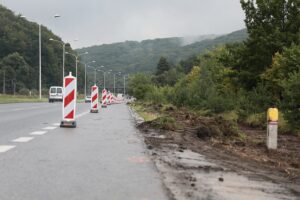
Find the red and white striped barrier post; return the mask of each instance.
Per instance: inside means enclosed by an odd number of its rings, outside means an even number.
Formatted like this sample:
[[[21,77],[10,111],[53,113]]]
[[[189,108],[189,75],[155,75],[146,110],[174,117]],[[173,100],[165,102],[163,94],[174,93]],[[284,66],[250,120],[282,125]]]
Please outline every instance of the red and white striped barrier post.
[[[104,89],[102,91],[102,106],[100,107],[104,108],[107,108],[107,91],[108,90]]]
[[[110,91],[108,91],[107,98],[107,105],[110,105],[110,95],[111,95]]]
[[[94,113],[98,113],[99,111],[99,106],[98,108],[99,102],[99,91],[97,86],[95,85],[93,86],[92,87],[91,102],[91,111],[89,112]]]
[[[72,76],[72,74],[70,71],[69,75],[64,78],[63,89],[63,107],[62,112],[63,114],[61,123],[60,127],[67,127],[76,128],[77,125],[75,120],[76,112],[76,103],[77,85],[77,81],[76,77]]]
[[[110,104],[113,104],[113,94],[111,92],[110,99]]]

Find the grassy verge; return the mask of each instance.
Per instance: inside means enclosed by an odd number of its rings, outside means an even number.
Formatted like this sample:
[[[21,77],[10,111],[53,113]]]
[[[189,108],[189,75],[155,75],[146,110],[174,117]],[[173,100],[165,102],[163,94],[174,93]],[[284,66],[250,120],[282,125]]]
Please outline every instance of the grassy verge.
[[[131,106],[146,122],[152,121],[156,119],[160,116],[158,113],[151,111],[145,108],[148,108],[144,106],[140,103],[132,103]]]
[[[13,103],[18,103],[35,102],[46,102],[49,100],[46,98],[42,98],[41,100],[37,97],[23,96],[15,95],[17,96],[9,95],[0,95],[0,104]]]

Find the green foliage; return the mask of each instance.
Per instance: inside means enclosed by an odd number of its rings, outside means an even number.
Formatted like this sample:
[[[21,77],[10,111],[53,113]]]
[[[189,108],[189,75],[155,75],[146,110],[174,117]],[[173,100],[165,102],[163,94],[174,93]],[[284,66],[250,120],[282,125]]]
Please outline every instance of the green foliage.
[[[297,0],[262,0],[258,1],[250,0],[241,0],[241,4],[246,16],[245,22],[249,34],[249,38],[245,43],[245,47],[238,52],[239,59],[234,66],[237,71],[236,76],[246,89],[251,89],[257,85],[260,81],[259,76],[272,64],[272,58],[277,52],[281,53],[285,47],[289,47],[294,43],[299,45],[299,38],[300,20],[299,13],[300,2]]]
[[[139,74],[133,75],[129,77],[129,81],[128,85],[129,89],[128,93],[136,98],[140,100],[143,100],[146,96],[147,92],[153,89],[151,85],[151,80],[150,76],[143,74]]]
[[[291,73],[288,78],[282,81],[283,93],[283,99],[282,106],[284,110],[283,111],[285,115],[286,119],[287,119],[294,129],[300,129],[300,78],[300,71],[299,71],[295,73]]]
[[[248,115],[246,119],[245,120],[245,124],[250,125],[248,126],[262,128],[266,127],[266,112],[262,112],[264,113],[257,113]]]
[[[182,61],[176,66],[169,69],[161,67],[151,80],[149,88],[145,93],[144,100],[157,104],[161,103],[174,105],[178,107],[185,107],[203,115],[217,116],[222,119],[219,126],[224,126],[224,133],[230,133],[243,139],[243,135],[237,131],[237,122],[242,122],[254,127],[266,127],[266,111],[274,103],[280,110],[279,128],[280,132],[296,132],[300,130],[300,22],[300,14],[299,10],[300,4],[299,0],[262,0],[258,1],[252,0],[241,0],[242,7],[246,14],[245,22],[250,36],[245,43],[232,43],[209,50],[211,46],[206,46],[206,52],[190,57]],[[181,48],[192,49],[200,44],[204,46],[207,41],[202,41]],[[168,55],[168,59],[173,63],[172,57]]]
[[[156,86],[151,86],[151,87],[146,94],[145,97],[146,100],[151,102],[155,104],[167,103],[165,102],[167,102],[165,94],[163,92],[163,88],[160,88]]]
[[[273,97],[277,99],[277,100],[281,98],[283,89],[282,85],[282,81],[289,78],[290,73],[296,73],[300,71],[300,45],[294,45],[290,48],[285,48],[283,53],[281,54],[277,53],[274,57],[273,59],[272,66],[265,71],[261,76],[264,81],[265,81],[267,85],[269,90],[271,90]]]
[[[26,88],[21,88],[23,89],[20,89],[18,93],[21,95],[28,96],[30,95],[30,91]]]
[[[0,74],[2,78],[5,72],[6,84],[6,93],[13,93],[13,86],[16,82],[17,91],[24,87],[31,89],[38,89],[39,43],[38,24],[30,22],[18,15],[16,15],[11,11],[0,5]],[[62,85],[62,45],[48,40],[51,38],[61,41],[61,39],[50,31],[46,27],[42,26],[42,73],[43,87],[47,88],[51,85]],[[75,60],[66,55],[66,71],[73,71],[75,74]],[[81,86],[83,82],[84,78],[79,78],[79,86]],[[72,53],[72,49],[67,44],[66,50]],[[0,87],[3,88],[3,81],[0,81]],[[84,70],[79,66],[79,71],[80,73]]]
[[[159,117],[153,121],[154,125],[155,123],[157,127],[162,129],[169,130],[173,130],[173,131],[177,129],[179,127],[176,121],[173,117],[167,116],[161,116],[163,117]]]
[[[228,43],[244,41],[247,37],[247,33],[245,29],[243,30],[237,31],[230,34],[218,37],[206,36],[200,38],[197,42],[190,44],[184,44],[184,38],[170,38],[150,40],[146,40],[139,42],[131,41],[121,42],[123,43],[107,44],[80,49],[76,50],[80,53],[88,51],[90,60],[94,60],[103,65],[108,67],[114,71],[119,71],[129,73],[133,73],[142,72],[151,73],[155,72],[157,66],[157,62],[162,56],[168,59],[169,63],[177,63],[190,57],[193,55],[198,54],[219,45]]]
[[[170,70],[170,65],[165,57],[161,57],[157,65],[156,75],[159,75]]]

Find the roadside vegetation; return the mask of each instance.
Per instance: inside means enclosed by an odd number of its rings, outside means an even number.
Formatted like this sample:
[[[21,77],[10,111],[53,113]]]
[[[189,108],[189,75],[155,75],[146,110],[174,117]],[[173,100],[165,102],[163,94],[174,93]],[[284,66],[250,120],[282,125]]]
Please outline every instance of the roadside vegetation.
[[[19,103],[36,102],[45,102],[49,100],[46,98],[42,98],[41,100],[37,97],[39,96],[31,96],[17,95],[13,96],[15,95],[0,95],[0,104],[9,103]]]
[[[129,86],[129,93],[138,99],[141,105],[165,106],[170,105],[176,109],[184,109],[200,116],[211,117],[219,117],[231,123],[259,128],[264,128],[266,124],[266,111],[273,103],[280,109],[280,133],[290,133],[299,135],[300,123],[300,2],[295,0],[281,1],[247,1],[242,0],[241,4],[246,16],[245,21],[249,36],[244,43],[234,43],[216,47],[212,50],[194,56],[175,65],[170,64],[167,58],[163,57],[159,60],[155,74],[135,74],[130,77]]]

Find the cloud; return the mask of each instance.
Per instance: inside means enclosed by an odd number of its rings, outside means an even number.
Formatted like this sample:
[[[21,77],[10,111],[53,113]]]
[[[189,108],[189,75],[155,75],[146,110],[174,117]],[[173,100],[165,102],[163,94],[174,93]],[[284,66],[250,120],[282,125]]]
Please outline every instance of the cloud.
[[[88,46],[97,44],[117,42],[127,40],[138,40],[178,36],[186,36],[208,34],[221,34],[231,32],[240,29],[244,27],[244,14],[241,8],[238,0],[84,0],[42,0],[28,0],[24,1],[16,0],[3,0],[5,6],[13,10],[17,13],[21,13],[34,20],[42,23],[47,26],[66,41],[71,41],[73,46],[76,47]],[[59,19],[54,19],[53,15],[57,13],[63,16]],[[79,41],[75,43],[72,42],[75,38],[79,38]]]

